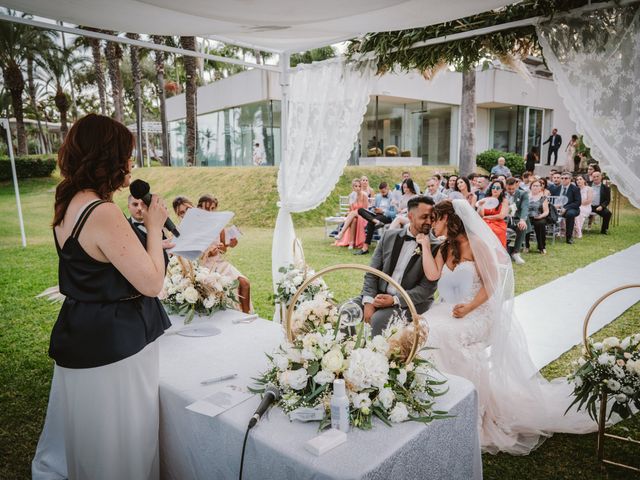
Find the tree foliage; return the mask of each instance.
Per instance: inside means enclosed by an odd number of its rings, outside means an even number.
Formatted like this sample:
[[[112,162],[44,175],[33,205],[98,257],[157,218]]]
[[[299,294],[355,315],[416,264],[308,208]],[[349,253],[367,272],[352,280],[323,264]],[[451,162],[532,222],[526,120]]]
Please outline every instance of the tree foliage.
[[[371,33],[349,43],[347,53],[349,57],[357,59],[360,54],[374,53],[377,59],[379,72],[383,73],[398,67],[403,70],[417,70],[423,72],[428,72],[442,64],[449,64],[462,71],[468,70],[484,59],[494,57],[516,56],[520,58],[535,53],[541,53],[534,26],[523,26],[445,42],[417,48],[411,48],[415,43],[534,17],[552,17],[560,12],[564,12],[583,6],[589,2],[583,0],[526,0],[520,3],[456,20],[425,27],[392,32]]]

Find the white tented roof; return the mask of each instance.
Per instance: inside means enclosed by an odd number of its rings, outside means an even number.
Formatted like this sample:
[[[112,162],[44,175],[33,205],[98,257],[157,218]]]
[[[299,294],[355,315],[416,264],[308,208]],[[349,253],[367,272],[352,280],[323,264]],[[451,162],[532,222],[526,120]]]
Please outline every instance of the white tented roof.
[[[266,50],[287,51],[298,51],[343,41],[367,32],[390,31],[431,25],[494,9],[514,2],[514,0],[259,0],[26,0],[1,0],[4,6],[39,16],[80,25],[124,32],[166,35],[184,35],[207,36]]]

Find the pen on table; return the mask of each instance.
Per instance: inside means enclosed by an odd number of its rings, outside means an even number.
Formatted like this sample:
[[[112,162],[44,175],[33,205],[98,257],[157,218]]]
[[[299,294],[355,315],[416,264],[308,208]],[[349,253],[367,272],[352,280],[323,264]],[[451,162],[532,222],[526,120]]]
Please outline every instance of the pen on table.
[[[232,373],[234,374],[230,374],[216,377],[210,379],[204,380],[200,382],[202,385],[206,385],[219,382],[237,377],[238,373]]]
[[[253,314],[247,316],[233,319],[232,322],[233,324],[244,323],[248,323],[253,321],[257,319],[259,315],[255,314]]]

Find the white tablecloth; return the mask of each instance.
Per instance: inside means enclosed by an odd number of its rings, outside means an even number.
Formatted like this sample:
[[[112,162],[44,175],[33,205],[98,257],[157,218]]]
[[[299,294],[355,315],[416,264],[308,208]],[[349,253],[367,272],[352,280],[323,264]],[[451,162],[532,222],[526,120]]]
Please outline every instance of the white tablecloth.
[[[391,428],[376,420],[372,431],[351,431],[347,442],[318,458],[304,449],[304,443],[318,434],[317,423],[290,422],[280,409],[273,409],[250,433],[246,449],[243,479],[305,479],[442,478],[461,479],[482,478],[482,467],[477,426],[477,398],[472,383],[459,377],[450,377],[448,393],[439,399],[438,407],[449,411],[455,418],[435,421],[427,425],[411,422],[395,425]],[[172,317],[173,326],[161,340],[160,373],[160,416],[161,474],[163,479],[238,479],[242,441],[249,420],[261,399],[257,395],[214,418],[187,411],[186,406],[211,394],[219,385],[202,386],[199,381],[229,372],[238,373],[238,382],[246,385],[267,367],[264,352],[271,352],[283,338],[281,325],[260,319],[248,324],[233,324],[231,319],[243,317],[240,312],[218,312],[212,319],[195,321],[212,322],[223,332],[218,336],[196,338],[177,335],[176,331],[182,328],[181,319]]]

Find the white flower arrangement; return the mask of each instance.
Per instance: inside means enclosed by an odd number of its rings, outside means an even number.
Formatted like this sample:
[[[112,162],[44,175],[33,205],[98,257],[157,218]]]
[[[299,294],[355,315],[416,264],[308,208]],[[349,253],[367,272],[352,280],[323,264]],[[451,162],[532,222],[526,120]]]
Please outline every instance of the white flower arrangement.
[[[196,313],[210,315],[216,311],[220,310],[237,308],[238,303],[237,292],[238,282],[200,265],[196,262],[191,262],[176,256],[172,256],[167,267],[167,272],[164,280],[163,289],[159,297],[169,312],[185,316],[185,324],[190,323]]]
[[[590,416],[596,420],[597,414],[597,403],[601,394],[605,393],[611,396],[614,400],[610,413],[616,413],[624,419],[632,414],[632,405],[640,410],[640,334],[635,334],[620,340],[616,337],[609,337],[600,342],[591,342],[589,346],[591,356],[583,349],[582,356],[577,362],[577,369],[568,379],[574,383],[574,400],[569,408],[577,404],[578,411],[585,406]]]
[[[388,425],[409,420],[425,422],[448,417],[447,412],[434,409],[434,398],[447,392],[437,388],[446,382],[433,376],[434,370],[427,360],[418,356],[405,365],[408,352],[407,346],[413,341],[413,326],[405,325],[403,319],[397,318],[383,333],[372,338],[368,324],[362,323],[355,328],[356,334],[351,336],[341,329],[336,308],[325,295],[299,303],[294,316],[294,342],[284,341],[272,355],[268,355],[269,369],[256,379],[259,387],[250,389],[258,394],[270,383],[281,390],[280,408],[289,413],[297,408],[323,406],[326,414],[320,424],[321,429],[330,425],[330,410],[329,405],[334,379],[344,378],[350,402],[350,421],[356,428],[371,429],[374,415]],[[423,340],[425,332],[420,332]]]
[[[276,285],[276,292],[272,297],[273,303],[283,305],[286,309],[295,293],[305,280],[315,274],[314,270],[308,268],[304,265],[295,265],[291,264],[287,267],[281,267],[279,270],[282,276]],[[300,297],[300,302],[313,299],[320,294],[325,297],[330,297],[331,295],[325,283],[322,279],[317,279],[309,285]]]

